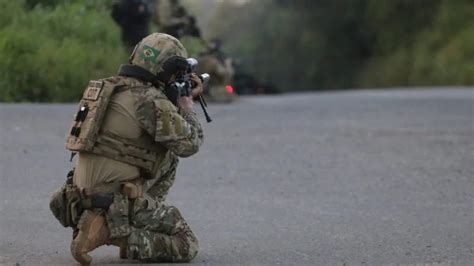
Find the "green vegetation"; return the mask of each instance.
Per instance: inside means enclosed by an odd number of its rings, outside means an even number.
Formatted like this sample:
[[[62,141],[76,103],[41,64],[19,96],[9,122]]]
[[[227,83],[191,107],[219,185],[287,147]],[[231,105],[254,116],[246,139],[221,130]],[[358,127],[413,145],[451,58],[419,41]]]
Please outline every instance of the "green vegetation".
[[[104,3],[99,4],[89,1],[85,5],[83,1],[32,1],[18,1],[0,0],[0,101],[70,101],[77,100],[90,79],[99,78],[113,75],[121,63],[126,62],[127,55],[120,43],[119,30],[111,19]],[[40,6],[35,2],[41,2]]]
[[[223,40],[225,49],[237,58],[244,68],[256,74],[261,80],[275,84],[285,91],[316,89],[341,89],[363,87],[377,87],[435,85],[474,85],[474,5],[471,0],[346,0],[330,1],[296,0],[220,1],[214,2],[188,1],[190,12],[198,14],[198,21],[206,21],[206,25],[202,25],[207,38],[218,37]],[[119,29],[110,16],[110,5],[115,0],[0,0],[0,102],[31,101],[36,102],[49,101],[60,102],[77,100],[89,80],[113,75],[120,64],[127,61],[128,55],[121,43]],[[187,37],[183,41],[191,56],[196,56],[206,45],[199,40]],[[200,16],[199,12],[209,12],[210,8],[215,11],[213,17]]]
[[[405,28],[409,30],[408,39],[405,43],[397,42],[397,38],[401,38],[406,35],[406,31],[391,35],[384,26],[379,29],[379,44],[373,57],[369,58],[368,63],[362,71],[356,85],[364,87],[383,86],[446,85],[450,84],[463,85],[474,85],[474,4],[469,1],[456,0],[454,1],[432,1],[437,4],[428,5],[423,1],[419,2],[421,6],[414,10],[426,10],[430,13],[422,23],[409,23],[420,17],[418,13],[414,13],[405,22]],[[398,43],[398,46],[390,46],[389,43]],[[378,25],[387,25],[383,21]]]
[[[327,1],[301,0],[260,0],[250,1],[243,5],[230,0],[222,3],[210,23],[210,37],[219,37],[225,41],[224,45],[232,54],[241,59],[248,68],[267,81],[275,83],[285,90],[326,89],[340,89],[362,87],[416,86],[423,85],[474,85],[474,3],[469,0],[392,0],[388,1],[374,0],[349,0]]]
[[[185,36],[180,39],[180,40],[183,45],[186,49],[188,53],[188,57],[192,57],[197,58],[201,52],[203,52],[206,48],[206,42],[201,39],[194,37]]]

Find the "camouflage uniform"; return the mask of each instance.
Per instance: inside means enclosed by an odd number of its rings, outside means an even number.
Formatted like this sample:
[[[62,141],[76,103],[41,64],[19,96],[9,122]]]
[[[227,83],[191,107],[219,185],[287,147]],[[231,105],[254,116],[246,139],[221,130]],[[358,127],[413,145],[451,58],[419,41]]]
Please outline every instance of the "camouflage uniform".
[[[154,209],[148,209],[143,206],[138,206],[137,210],[134,214],[132,231],[128,241],[128,254],[129,258],[151,261],[164,262],[187,262],[191,260],[196,256],[198,249],[198,240],[186,222],[181,215],[178,209],[172,206],[162,205]]]
[[[198,243],[194,234],[177,209],[163,204],[167,194],[174,181],[179,157],[186,157],[196,153],[203,140],[203,132],[196,113],[179,109],[172,104],[160,88],[155,88],[149,83],[131,77],[117,76],[105,80],[120,85],[111,96],[100,134],[114,136],[118,140],[132,140],[139,143],[151,142],[157,152],[156,162],[152,172],[153,179],[144,181],[139,167],[104,155],[99,152],[79,152],[74,178],[74,184],[82,188],[103,187],[125,181],[136,181],[146,192],[144,196],[131,200],[117,192],[114,197],[114,202],[105,214],[110,232],[111,242],[120,237],[128,237],[128,258],[152,261],[186,262],[194,258],[197,253]],[[162,66],[165,61],[173,56],[187,57],[186,51],[179,41],[169,35],[161,34],[151,34],[137,45],[131,59],[131,64],[139,66],[154,74],[163,71]]]

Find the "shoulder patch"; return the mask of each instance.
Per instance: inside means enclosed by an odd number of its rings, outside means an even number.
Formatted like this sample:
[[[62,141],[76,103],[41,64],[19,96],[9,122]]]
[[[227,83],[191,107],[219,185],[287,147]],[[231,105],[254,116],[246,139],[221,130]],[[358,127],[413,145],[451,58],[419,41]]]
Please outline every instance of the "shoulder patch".
[[[177,112],[177,108],[175,107],[173,103],[172,103],[166,98],[159,98],[154,101],[156,109],[162,112],[169,112],[169,111],[173,112]]]
[[[84,92],[83,97],[84,100],[96,101],[98,98],[102,89],[104,82],[102,81],[95,81],[93,80],[89,82],[88,86]]]
[[[140,53],[140,57],[143,61],[148,62],[155,63],[161,51],[160,50],[150,46],[146,45],[144,45],[143,49]]]

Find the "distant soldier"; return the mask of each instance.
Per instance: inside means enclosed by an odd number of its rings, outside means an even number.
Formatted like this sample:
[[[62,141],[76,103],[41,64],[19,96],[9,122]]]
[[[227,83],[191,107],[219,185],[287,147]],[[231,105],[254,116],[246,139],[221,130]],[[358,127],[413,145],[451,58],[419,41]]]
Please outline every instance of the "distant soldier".
[[[232,58],[228,57],[221,49],[221,40],[215,39],[209,42],[207,49],[199,58],[199,63],[200,61],[198,72],[201,73],[209,73],[212,77],[205,91],[205,94],[209,100],[221,102],[231,102],[237,99],[237,95],[234,93],[232,85],[234,73]]]
[[[151,14],[147,4],[145,0],[122,0],[114,4],[112,8],[112,16],[121,29],[121,33],[122,41],[127,49],[131,51],[138,42],[143,38],[148,35],[149,29],[149,25]]]
[[[155,0],[154,5],[154,21],[157,26],[160,27],[161,32],[171,35],[177,38],[181,38],[185,35],[188,35],[196,37],[201,37],[201,32],[197,26],[195,17],[189,14],[184,7],[180,4],[178,0]]]

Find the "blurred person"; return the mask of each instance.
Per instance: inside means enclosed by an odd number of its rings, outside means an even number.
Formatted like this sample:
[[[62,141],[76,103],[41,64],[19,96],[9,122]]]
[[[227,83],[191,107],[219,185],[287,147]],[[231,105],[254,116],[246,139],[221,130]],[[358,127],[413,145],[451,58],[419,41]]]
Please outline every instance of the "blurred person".
[[[208,43],[206,51],[202,54],[211,55],[218,59],[221,63],[226,64],[226,60],[231,60],[222,50],[222,41],[219,39],[213,39]]]
[[[160,27],[161,31],[168,34],[173,36],[179,39],[184,36],[187,35],[200,38],[201,36],[201,32],[197,25],[195,17],[189,14],[186,9],[182,6],[178,0],[154,0],[154,16],[153,20],[158,27]]]
[[[191,15],[188,15],[188,22],[183,29],[182,34],[182,36],[186,36],[185,35],[194,37],[198,38],[202,38],[201,31],[197,24],[197,21],[195,17]]]
[[[203,141],[202,127],[194,111],[192,98],[202,94],[202,81],[194,73],[190,76],[195,85],[189,96],[179,96],[171,85],[187,66],[187,51],[177,39],[167,34],[155,33],[144,38],[135,48],[130,58],[130,64],[122,65],[117,76],[90,82],[79,105],[79,110],[73,122],[66,146],[69,150],[79,152],[75,170],[70,173],[66,185],[53,194],[50,206],[53,213],[63,225],[74,229],[71,251],[74,258],[82,264],[88,264],[93,259],[87,254],[101,245],[114,245],[120,247],[120,257],[153,262],[188,262],[196,256],[198,249],[198,240],[178,209],[165,203],[168,191],[174,182],[179,157],[187,157],[196,153]]]
[[[234,91],[232,85],[234,73],[233,61],[231,57],[227,56],[221,49],[221,41],[218,39],[213,39],[208,44],[206,51],[199,56],[199,62],[198,73],[209,73],[212,77],[211,81],[208,83],[208,87],[205,91],[205,94],[210,101],[227,102],[231,102],[237,99],[237,96]]]
[[[125,47],[131,52],[135,45],[143,38],[148,35],[149,31],[149,24],[151,16],[151,13],[147,4],[146,0],[122,0],[116,3],[112,7],[112,17],[115,21],[121,28],[121,35],[122,41]]]

